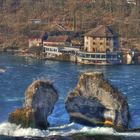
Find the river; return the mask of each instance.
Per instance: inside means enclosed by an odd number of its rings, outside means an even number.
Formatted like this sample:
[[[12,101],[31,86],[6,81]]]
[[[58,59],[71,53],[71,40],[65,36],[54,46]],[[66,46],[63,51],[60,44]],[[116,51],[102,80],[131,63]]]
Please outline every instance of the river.
[[[23,136],[32,134],[34,136],[45,136],[54,134],[58,134],[80,132],[100,133],[115,134],[114,130],[110,128],[90,128],[80,125],[73,123],[69,124],[69,117],[65,109],[64,104],[65,99],[69,91],[71,91],[76,85],[78,78],[79,74],[85,71],[91,70],[94,71],[99,71],[104,73],[106,78],[116,87],[127,97],[132,118],[131,128],[140,127],[140,69],[140,65],[130,65],[102,66],[82,65],[78,65],[74,63],[53,61],[44,61],[21,57],[12,55],[0,54],[0,68],[5,69],[5,71],[0,71],[0,135],[6,135]],[[44,131],[29,128],[27,129],[23,129],[18,126],[11,124],[7,123],[8,114],[18,108],[22,107],[24,100],[24,93],[29,84],[36,79],[48,79],[52,80],[59,93],[59,100],[56,105],[52,114],[48,119],[51,125],[50,130]],[[139,133],[134,134],[132,134],[136,136],[140,136]],[[123,135],[129,135],[127,132]]]

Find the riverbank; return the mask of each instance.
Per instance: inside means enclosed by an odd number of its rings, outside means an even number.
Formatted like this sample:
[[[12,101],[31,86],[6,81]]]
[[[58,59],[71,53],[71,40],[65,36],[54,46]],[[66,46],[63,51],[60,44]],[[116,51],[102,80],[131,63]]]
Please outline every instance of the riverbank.
[[[64,56],[64,54],[60,56],[50,57],[48,56],[44,53],[39,54],[39,55],[35,53],[32,53],[27,50],[18,50],[16,51],[10,50],[6,51],[0,51],[0,53],[11,54],[12,55],[25,57],[41,60],[48,60],[57,61],[61,61],[72,62],[77,63],[77,60],[76,56],[67,55],[65,54]]]
[[[127,63],[126,57],[128,56],[124,54],[124,55],[120,53],[120,57],[122,57],[122,61],[121,59],[115,62],[115,60],[113,63],[112,59],[110,62],[106,60],[106,61],[101,62],[94,59],[92,60],[88,59],[90,58],[80,57],[79,56],[72,54],[74,55],[70,54],[62,54],[60,55],[50,54],[42,52],[27,50],[29,49],[24,50],[20,49],[22,50],[13,50],[10,49],[6,50],[1,50],[0,52],[3,53],[8,53],[16,56],[20,56],[27,57],[35,59],[46,60],[61,61],[72,62],[81,64],[86,65],[127,65],[125,64],[130,65],[138,65],[140,64],[139,55],[140,54],[136,54],[132,63]]]

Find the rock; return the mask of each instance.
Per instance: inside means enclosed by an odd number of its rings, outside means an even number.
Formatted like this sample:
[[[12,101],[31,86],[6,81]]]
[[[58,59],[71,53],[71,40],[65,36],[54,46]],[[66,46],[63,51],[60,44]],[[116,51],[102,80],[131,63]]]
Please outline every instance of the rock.
[[[52,135],[54,136],[50,136],[46,139],[43,140],[75,140],[71,138],[72,137],[66,136]]]
[[[70,116],[70,120],[76,122],[83,124],[90,125],[94,126],[97,125],[111,126],[119,129],[123,129],[128,128],[129,118],[129,110],[126,98],[115,88],[106,80],[105,79],[103,74],[102,73],[94,72],[96,73],[90,72],[86,72],[81,75],[79,79],[78,83],[75,89],[71,92],[69,94],[66,100],[65,105],[66,109]]]
[[[46,129],[47,128],[49,124],[47,120],[47,117],[52,113],[54,106],[54,105],[58,99],[58,95],[57,92],[52,83],[46,81],[36,80],[38,81],[34,81],[27,89],[25,93],[25,98],[24,107],[21,109],[16,109],[16,111],[11,113],[9,116],[9,121],[12,123],[21,124],[22,127],[30,127],[42,129]]]
[[[55,136],[50,136],[45,138],[39,137],[20,137],[4,136],[0,136],[0,140],[125,140],[123,139],[128,140],[137,140],[139,139],[138,135],[137,137],[133,137],[129,136],[125,137],[125,138],[122,136],[108,135],[110,136],[106,135],[95,135],[94,133],[93,137],[91,134],[90,136],[78,134],[75,134],[71,136],[57,136],[53,135]]]
[[[23,127],[27,127],[25,128],[30,127],[34,127],[34,118],[33,113],[31,109],[23,108],[21,109],[17,109],[9,115],[9,121],[12,123],[16,123],[18,126],[19,124]]]
[[[4,136],[6,135],[2,136],[0,134],[0,140],[77,140],[75,135],[75,139],[74,139],[70,136],[64,136],[54,135],[46,137],[20,137],[8,136]],[[85,140],[84,138],[83,140]]]

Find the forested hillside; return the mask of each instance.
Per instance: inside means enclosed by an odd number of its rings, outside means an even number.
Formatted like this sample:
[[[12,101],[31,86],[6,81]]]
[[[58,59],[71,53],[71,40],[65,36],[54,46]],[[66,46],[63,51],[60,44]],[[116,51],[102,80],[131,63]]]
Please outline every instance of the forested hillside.
[[[88,30],[95,27],[100,24],[110,25],[116,30],[123,41],[123,47],[139,48],[140,40],[140,0],[131,0],[135,2],[129,4],[127,0],[0,0],[0,47],[14,47],[12,46],[20,47],[28,47],[28,37],[33,34],[37,33],[41,33],[45,31],[56,30],[52,27],[55,27],[55,25],[60,26],[63,30],[84,31]],[[35,23],[34,20],[38,20]]]

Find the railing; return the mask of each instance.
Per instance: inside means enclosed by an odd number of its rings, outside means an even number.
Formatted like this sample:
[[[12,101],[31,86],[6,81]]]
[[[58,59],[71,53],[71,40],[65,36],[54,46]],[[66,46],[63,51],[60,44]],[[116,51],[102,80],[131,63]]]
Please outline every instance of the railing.
[[[111,60],[116,61],[114,60],[119,60],[118,53],[90,53],[84,52],[80,52],[77,54],[79,58],[80,57],[81,59],[88,60]]]

